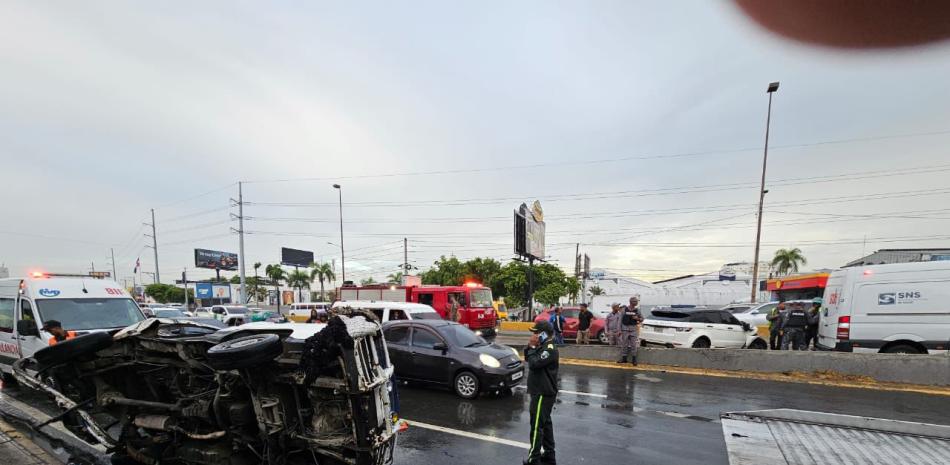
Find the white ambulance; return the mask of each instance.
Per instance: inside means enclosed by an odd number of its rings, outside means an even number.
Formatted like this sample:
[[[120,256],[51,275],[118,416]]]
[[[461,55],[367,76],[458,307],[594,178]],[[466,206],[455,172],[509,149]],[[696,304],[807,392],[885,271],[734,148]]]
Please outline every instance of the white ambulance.
[[[80,334],[124,328],[145,319],[143,313],[127,291],[114,281],[79,275],[55,275],[36,272],[25,278],[0,278],[0,368],[5,378],[11,373],[11,364],[19,358],[32,356],[36,351],[48,346],[51,335],[42,329],[45,322],[51,320],[59,321],[65,330]]]

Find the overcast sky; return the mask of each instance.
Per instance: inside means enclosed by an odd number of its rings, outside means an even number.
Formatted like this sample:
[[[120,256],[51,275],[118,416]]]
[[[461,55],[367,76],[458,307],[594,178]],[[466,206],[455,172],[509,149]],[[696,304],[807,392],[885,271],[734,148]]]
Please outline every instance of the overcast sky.
[[[0,131],[3,188],[0,209],[0,259],[15,275],[37,268],[68,272],[108,269],[109,248],[115,248],[119,277],[129,277],[137,257],[150,272],[154,263],[143,223],[155,207],[162,279],[167,282],[187,267],[195,278],[211,274],[193,270],[193,247],[238,251],[231,205],[240,180],[244,185],[247,262],[277,263],[281,246],[313,250],[322,261],[338,257],[339,230],[334,182],[343,184],[348,279],[383,278],[402,262],[402,237],[409,238],[409,262],[426,269],[439,254],[511,259],[511,211],[523,201],[541,200],[546,213],[550,258],[570,270],[576,242],[592,258],[592,266],[648,280],[715,270],[728,261],[751,261],[769,81],[782,81],[773,103],[763,257],[780,247],[801,247],[811,268],[834,267],[879,248],[948,246],[950,117],[950,45],[944,43],[909,50],[861,52],[812,48],[775,37],[747,20],[731,3],[698,0],[671,2],[598,1],[588,2],[81,2],[5,1],[0,8]],[[304,206],[252,205],[312,203]]]

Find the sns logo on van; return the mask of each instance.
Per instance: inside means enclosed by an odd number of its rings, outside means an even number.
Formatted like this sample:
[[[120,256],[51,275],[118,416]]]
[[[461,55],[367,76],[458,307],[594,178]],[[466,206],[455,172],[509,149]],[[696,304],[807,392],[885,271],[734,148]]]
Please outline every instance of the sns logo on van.
[[[43,288],[38,290],[38,292],[41,296],[48,297],[55,297],[61,294],[59,290]]]
[[[907,304],[913,303],[918,300],[922,300],[921,292],[917,291],[913,291],[909,292],[903,292],[881,293],[878,297],[878,305],[884,305]]]

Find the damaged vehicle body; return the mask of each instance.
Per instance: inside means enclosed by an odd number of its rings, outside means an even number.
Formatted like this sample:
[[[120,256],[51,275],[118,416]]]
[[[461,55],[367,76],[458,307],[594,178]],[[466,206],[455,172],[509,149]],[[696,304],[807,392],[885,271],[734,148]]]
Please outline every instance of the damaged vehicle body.
[[[94,333],[61,342],[14,363],[14,373],[20,383],[49,394],[62,410],[61,419],[70,430],[88,442],[103,444],[112,455],[112,463],[212,465],[341,463],[355,465],[390,464],[395,443],[391,391],[392,368],[379,325],[371,315],[341,310],[326,324],[279,324],[263,322],[222,329],[191,321],[149,319],[114,334]]]

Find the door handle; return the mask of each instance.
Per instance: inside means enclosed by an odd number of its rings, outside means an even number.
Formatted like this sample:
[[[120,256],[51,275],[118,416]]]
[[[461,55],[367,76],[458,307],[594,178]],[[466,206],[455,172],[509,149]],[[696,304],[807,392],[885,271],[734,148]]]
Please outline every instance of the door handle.
[[[707,328],[714,328],[714,326],[710,325],[706,325]]]

